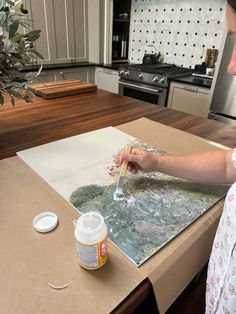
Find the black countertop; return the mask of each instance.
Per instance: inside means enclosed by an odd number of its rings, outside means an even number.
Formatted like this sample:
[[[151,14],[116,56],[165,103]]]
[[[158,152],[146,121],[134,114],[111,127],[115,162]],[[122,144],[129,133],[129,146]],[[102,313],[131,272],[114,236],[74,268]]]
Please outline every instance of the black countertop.
[[[202,77],[198,77],[191,75],[187,75],[189,76],[183,76],[174,78],[170,80],[172,82],[187,83],[187,84],[196,85],[200,87],[211,88],[212,83],[212,79],[210,79]]]
[[[42,70],[58,69],[65,68],[81,67],[96,66],[97,64],[89,62],[74,62],[70,63],[65,63],[47,64],[43,64],[43,68]],[[32,64],[34,65],[29,65],[25,67],[22,71],[35,71],[39,70],[39,69],[41,65],[39,64]]]
[[[106,68],[113,70],[117,70],[118,71],[120,67],[128,65],[128,62],[123,62],[125,63],[116,63],[106,64],[104,63],[96,64],[96,66]]]
[[[73,62],[71,63],[49,64],[44,64],[43,66],[43,70],[56,69],[66,68],[81,67],[86,67],[90,66],[92,67],[96,66],[109,69],[118,71],[121,66],[124,66],[128,64],[128,62],[118,63],[111,63],[109,64],[103,63],[81,62]],[[211,79],[189,75],[187,76],[183,76],[174,78],[169,81],[176,82],[184,83],[188,84],[195,85],[202,87],[210,88],[212,83],[212,79]],[[38,65],[30,65],[26,67],[25,67],[23,71],[37,71],[40,67],[39,63]]]
[[[43,70],[56,69],[66,68],[79,67],[97,66],[99,67],[112,69],[118,71],[120,67],[128,64],[127,62],[121,63],[113,63],[109,64],[101,63],[83,62],[74,62],[70,63],[65,63],[47,64],[43,64]],[[37,71],[40,67],[42,65],[38,64],[32,64],[34,65],[29,65],[24,68],[23,71],[30,71],[35,70]]]

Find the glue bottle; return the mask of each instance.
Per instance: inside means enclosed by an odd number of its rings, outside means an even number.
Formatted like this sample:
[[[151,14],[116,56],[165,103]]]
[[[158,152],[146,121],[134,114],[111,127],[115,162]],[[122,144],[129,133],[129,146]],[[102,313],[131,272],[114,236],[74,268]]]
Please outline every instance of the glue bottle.
[[[81,266],[87,269],[95,269],[99,268],[104,265],[106,261],[108,256],[107,251],[107,228],[103,217],[98,213],[92,211],[81,215],[75,224],[75,229],[76,249],[78,261]]]

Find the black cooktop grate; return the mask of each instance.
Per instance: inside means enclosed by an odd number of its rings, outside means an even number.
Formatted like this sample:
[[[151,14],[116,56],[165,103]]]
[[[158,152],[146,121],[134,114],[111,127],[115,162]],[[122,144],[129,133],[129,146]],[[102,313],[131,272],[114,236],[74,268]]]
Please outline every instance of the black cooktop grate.
[[[193,72],[192,71],[190,68],[179,67],[173,64],[162,63],[158,63],[156,64],[151,65],[137,64],[129,64],[126,69],[149,73],[166,75],[166,76],[170,77],[182,75],[187,75]]]

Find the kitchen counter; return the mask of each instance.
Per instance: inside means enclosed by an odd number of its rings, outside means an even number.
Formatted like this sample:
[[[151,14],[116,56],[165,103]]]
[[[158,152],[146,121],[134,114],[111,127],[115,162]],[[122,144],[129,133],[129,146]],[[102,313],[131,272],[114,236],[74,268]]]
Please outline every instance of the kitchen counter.
[[[182,76],[171,79],[170,80],[170,81],[184,83],[194,85],[201,87],[211,88],[212,83],[212,79],[205,78],[201,77],[193,76],[194,75],[189,75],[187,76]]]
[[[116,63],[106,64],[104,63],[96,64],[96,66],[109,69],[113,70],[117,70],[118,71],[120,67],[128,65],[128,62],[123,62],[125,63]]]
[[[113,126],[131,121],[141,117],[145,117],[176,128],[222,144],[227,146],[236,147],[236,127],[225,124],[217,121],[206,119],[144,102],[139,100],[110,93],[103,90],[98,90],[97,92],[60,98],[49,100],[45,100],[36,96],[33,100],[33,104],[28,104],[21,100],[17,100],[17,104],[14,108],[7,101],[0,109],[0,159],[8,157],[14,156],[17,151],[59,139],[104,127]]]
[[[43,70],[56,69],[66,68],[81,67],[93,67],[97,66],[99,67],[106,68],[110,69],[117,70],[122,66],[127,65],[127,62],[121,63],[112,63],[108,64],[102,63],[82,62],[77,62],[67,63],[69,62],[65,63],[47,64],[43,64]],[[25,67],[22,71],[30,71],[34,70],[37,71],[40,67],[40,65],[39,64],[35,65],[37,64],[33,65],[29,65]]]
[[[17,99],[17,106],[13,108],[8,101],[0,108],[0,158],[13,157],[17,151],[45,143],[90,131],[109,126],[116,126],[142,117],[146,117],[152,120],[202,137],[208,140],[217,142],[232,147],[236,146],[235,127],[219,122],[198,117],[192,115],[150,104],[134,99],[113,94],[99,89],[97,92],[60,98],[51,100],[45,100],[36,96],[32,104],[27,104]],[[26,165],[19,161],[17,156],[9,159],[1,160],[1,173],[4,179],[2,186],[2,197],[9,205],[12,200],[7,198],[6,193],[11,186],[15,188],[13,203],[18,207],[24,204],[30,212],[32,205],[36,211],[35,203],[44,204],[44,209],[56,207],[63,220],[64,224],[69,227],[75,215],[70,206],[63,200],[36,175]],[[139,270],[132,275],[137,276],[136,282],[129,280],[130,285],[140,284],[134,291],[127,296],[117,309],[117,313],[130,312],[153,294],[149,280],[142,280]],[[92,286],[93,279],[97,286],[104,281],[105,269],[109,269],[108,278],[113,278],[116,269],[115,260],[111,258],[108,268],[104,268],[96,273],[92,273],[80,271],[80,276],[88,278],[87,284]],[[128,261],[118,254],[123,266],[118,269],[117,275],[127,269]],[[25,204],[19,193],[24,193],[24,200],[32,193],[37,199],[29,199]],[[22,231],[21,221],[27,219],[27,216],[20,215],[17,225]],[[63,249],[68,250],[66,246],[65,237],[60,233]],[[70,288],[60,294],[64,299]],[[53,231],[51,241],[54,241],[56,233]],[[58,296],[51,291],[53,299]],[[54,263],[50,263],[52,272]],[[72,294],[76,292],[72,286]],[[35,289],[38,286],[32,283]],[[26,190],[21,186],[25,184]],[[34,233],[35,238],[39,236]],[[24,278],[20,280],[23,284]],[[136,130],[141,131],[141,127]],[[114,290],[120,288],[116,286]]]
[[[48,64],[43,64],[43,70],[56,69],[66,68],[81,67],[86,67],[90,66],[93,67],[97,64],[90,62],[73,62],[69,63],[68,62],[64,63]],[[35,71],[39,70],[39,69],[41,65],[39,64],[32,64],[34,65],[29,65],[25,67],[22,71]]]
[[[113,70],[118,71],[121,66],[125,66],[128,65],[128,62],[118,63],[112,63],[108,64],[104,63],[79,62],[71,62],[73,63],[49,64],[44,64],[43,66],[43,70],[56,69],[68,68],[79,67],[93,67],[97,66],[98,67],[105,68]],[[212,80],[210,79],[199,77],[189,75],[187,76],[182,76],[171,79],[169,81],[185,83],[199,86],[203,87],[210,88],[212,83]],[[30,65],[25,67],[22,71],[36,71],[39,69],[40,65]]]

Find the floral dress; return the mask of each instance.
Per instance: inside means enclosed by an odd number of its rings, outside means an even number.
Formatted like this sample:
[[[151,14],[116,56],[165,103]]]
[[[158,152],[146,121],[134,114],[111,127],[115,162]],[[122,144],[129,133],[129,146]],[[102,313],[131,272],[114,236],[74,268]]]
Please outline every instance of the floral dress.
[[[236,181],[229,190],[226,197],[223,211],[215,237],[209,262],[206,289],[206,314],[229,314],[236,313]],[[236,148],[232,155],[232,160],[236,168]]]

